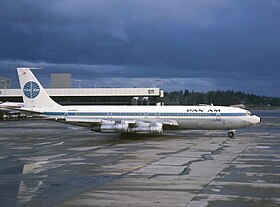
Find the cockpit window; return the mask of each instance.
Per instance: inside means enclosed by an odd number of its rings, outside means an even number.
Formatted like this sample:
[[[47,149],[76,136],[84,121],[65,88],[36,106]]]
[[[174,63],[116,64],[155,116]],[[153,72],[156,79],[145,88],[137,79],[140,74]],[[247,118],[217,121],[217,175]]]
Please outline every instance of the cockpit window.
[[[250,111],[246,111],[246,114],[249,116],[251,116],[251,112]]]

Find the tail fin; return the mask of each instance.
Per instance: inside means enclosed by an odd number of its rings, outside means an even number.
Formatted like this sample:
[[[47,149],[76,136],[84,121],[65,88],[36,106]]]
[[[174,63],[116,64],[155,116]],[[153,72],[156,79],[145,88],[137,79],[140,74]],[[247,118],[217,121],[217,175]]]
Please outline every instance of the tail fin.
[[[60,106],[60,105],[53,101],[46,92],[45,90],[37,79],[31,71],[32,68],[17,68],[18,75],[23,97],[24,103],[24,107],[28,108],[47,107],[55,107]]]

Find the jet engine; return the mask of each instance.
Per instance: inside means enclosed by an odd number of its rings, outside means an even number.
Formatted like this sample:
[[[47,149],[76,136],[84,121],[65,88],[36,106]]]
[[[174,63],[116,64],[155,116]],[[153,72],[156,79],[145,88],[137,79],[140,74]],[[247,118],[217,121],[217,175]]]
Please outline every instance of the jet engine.
[[[127,132],[129,131],[129,127],[128,124],[124,123],[117,123],[115,124],[102,124],[98,126],[94,127],[91,128],[92,132],[93,131],[104,133],[114,133],[119,132],[124,133],[122,132]]]
[[[146,134],[162,134],[163,130],[162,125],[154,125],[147,127],[143,126],[133,127],[134,128],[129,128],[129,133],[133,133]]]
[[[127,123],[117,123],[113,124],[103,124],[96,126],[94,126],[90,129],[93,131],[104,133],[127,133],[146,134],[162,134],[163,131],[162,124],[158,124],[149,126],[149,124],[140,125],[133,127],[129,127],[129,124]]]

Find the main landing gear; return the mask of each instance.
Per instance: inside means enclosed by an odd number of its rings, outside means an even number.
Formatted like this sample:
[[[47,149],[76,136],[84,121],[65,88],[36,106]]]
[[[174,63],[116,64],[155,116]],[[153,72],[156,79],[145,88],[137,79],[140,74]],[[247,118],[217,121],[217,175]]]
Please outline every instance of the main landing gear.
[[[231,131],[228,132],[228,137],[231,138],[235,137],[234,136],[234,134],[235,130]]]

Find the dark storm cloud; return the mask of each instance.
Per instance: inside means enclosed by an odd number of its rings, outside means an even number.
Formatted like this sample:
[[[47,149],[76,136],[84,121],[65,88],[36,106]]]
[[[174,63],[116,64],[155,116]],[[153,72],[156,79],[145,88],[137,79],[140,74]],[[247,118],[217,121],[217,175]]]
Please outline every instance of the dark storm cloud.
[[[279,79],[280,51],[280,2],[276,0],[233,1],[225,0],[168,1],[164,0],[144,1],[68,1],[1,1],[0,14],[0,59],[6,61],[25,61],[35,65],[47,66],[51,72],[56,71],[70,72],[82,78],[86,79],[91,76],[112,78],[117,77],[138,78],[212,78],[216,83],[223,82],[233,88],[239,88],[241,82],[254,79],[266,84],[262,84],[268,91],[275,87],[275,82],[272,86],[269,82]],[[280,94],[280,88],[277,92],[273,91],[269,94]],[[4,71],[5,66],[1,64],[0,70]],[[210,85],[208,87],[215,87],[220,84]],[[52,70],[50,66],[56,66]],[[247,85],[253,90],[253,86]]]

